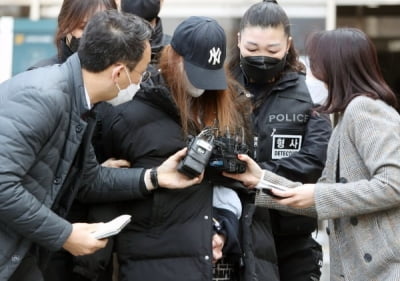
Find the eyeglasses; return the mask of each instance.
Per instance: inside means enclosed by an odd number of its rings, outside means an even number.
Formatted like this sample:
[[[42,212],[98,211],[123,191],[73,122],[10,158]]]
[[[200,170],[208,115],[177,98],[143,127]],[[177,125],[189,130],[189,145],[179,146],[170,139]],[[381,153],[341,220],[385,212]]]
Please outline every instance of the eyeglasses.
[[[133,70],[133,71],[141,75],[141,78],[139,84],[143,82],[145,82],[151,77],[151,73],[149,71],[145,71],[142,73],[139,72],[134,69]]]

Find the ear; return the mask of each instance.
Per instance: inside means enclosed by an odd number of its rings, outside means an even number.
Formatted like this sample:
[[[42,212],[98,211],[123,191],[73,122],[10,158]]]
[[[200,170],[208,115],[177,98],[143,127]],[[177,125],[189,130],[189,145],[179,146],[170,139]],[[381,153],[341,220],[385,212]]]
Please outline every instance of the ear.
[[[113,82],[116,83],[120,76],[121,72],[122,70],[123,72],[124,67],[123,65],[118,63],[119,64],[114,64],[112,67],[111,73],[111,77]]]
[[[288,39],[288,44],[286,53],[288,53],[290,48],[292,44],[293,39],[292,39],[291,35]]]

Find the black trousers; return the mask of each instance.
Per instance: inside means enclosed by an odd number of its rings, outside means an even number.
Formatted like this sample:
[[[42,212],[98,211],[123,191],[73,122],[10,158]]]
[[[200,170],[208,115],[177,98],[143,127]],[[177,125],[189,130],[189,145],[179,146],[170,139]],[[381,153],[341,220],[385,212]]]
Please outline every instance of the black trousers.
[[[296,236],[280,237],[275,239],[278,256],[278,260],[280,276],[280,281],[320,281],[322,261],[322,247],[309,235],[301,237]]]
[[[17,269],[13,274],[9,280],[10,281],[42,281],[44,280],[41,272],[38,266],[36,257],[30,254],[26,254],[28,255],[23,259],[21,263]]]

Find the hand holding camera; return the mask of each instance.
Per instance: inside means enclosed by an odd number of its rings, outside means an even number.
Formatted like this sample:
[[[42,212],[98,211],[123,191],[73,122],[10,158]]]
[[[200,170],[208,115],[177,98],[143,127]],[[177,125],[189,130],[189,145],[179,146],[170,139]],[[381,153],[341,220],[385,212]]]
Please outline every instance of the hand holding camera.
[[[188,150],[186,157],[182,160],[178,166],[178,171],[184,174],[189,178],[193,178],[199,175],[204,172],[205,168],[208,163],[214,148],[214,136],[213,129],[209,128],[206,128],[197,136],[193,138],[189,141]]]

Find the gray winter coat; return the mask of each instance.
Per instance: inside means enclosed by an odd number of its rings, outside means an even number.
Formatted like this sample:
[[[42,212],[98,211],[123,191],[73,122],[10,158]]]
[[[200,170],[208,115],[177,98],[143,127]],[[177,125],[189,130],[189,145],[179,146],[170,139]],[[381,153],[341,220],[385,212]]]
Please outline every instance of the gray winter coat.
[[[320,219],[328,219],[329,225],[328,229],[330,249],[330,281],[384,280],[389,281],[400,281],[400,242],[399,238],[400,228],[400,116],[393,108],[382,102],[361,96],[356,98],[350,102],[333,133],[328,147],[326,167],[321,178],[315,187],[315,207],[304,210],[298,210],[278,205],[271,197],[263,193],[259,193],[256,204],[312,216],[316,216]],[[266,171],[265,179],[291,187],[299,186],[299,183],[290,182],[271,173]],[[339,183],[336,183],[336,175],[339,144],[340,146]]]
[[[145,193],[143,185],[139,188],[142,178],[143,169],[111,169],[99,167],[90,144],[91,132],[86,127],[95,120],[88,113],[79,58],[73,54],[65,64],[42,68],[20,74],[0,85],[0,280],[8,280],[30,248],[34,246],[43,247],[53,251],[61,248],[72,231],[72,225],[63,219],[75,197],[88,201],[114,201],[142,197]],[[88,115],[84,120],[80,117]]]

